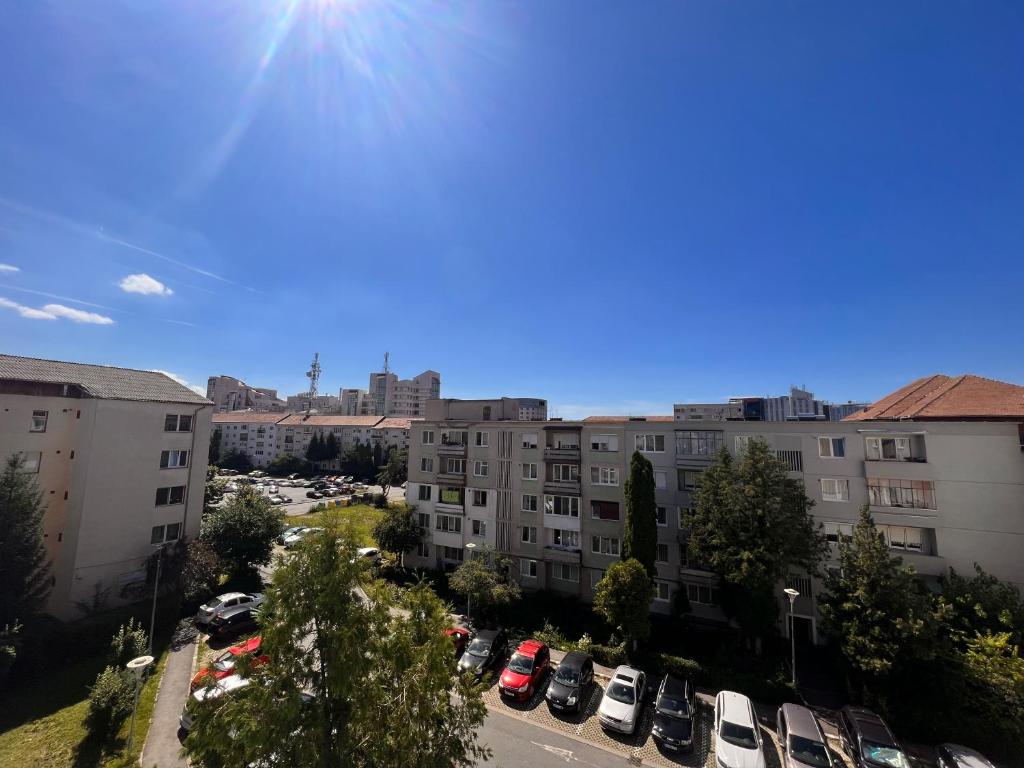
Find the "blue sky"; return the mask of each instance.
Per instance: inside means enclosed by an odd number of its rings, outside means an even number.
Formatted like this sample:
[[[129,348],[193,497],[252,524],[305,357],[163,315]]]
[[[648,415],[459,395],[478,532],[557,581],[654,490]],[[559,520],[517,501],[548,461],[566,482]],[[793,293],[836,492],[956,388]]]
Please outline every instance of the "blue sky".
[[[827,399],[875,398],[922,374],[971,372],[1023,383],[1021,287],[1024,276],[1024,7],[1020,3],[620,2],[439,3],[362,0],[111,2],[8,2],[0,22],[0,351],[164,370],[200,385],[215,372],[296,393],[313,351],[321,353],[324,390],[363,385],[386,351],[402,376],[435,367],[449,396],[528,395],[548,397],[558,414],[667,412],[673,402],[717,400],[736,394],[777,394],[803,383]]]

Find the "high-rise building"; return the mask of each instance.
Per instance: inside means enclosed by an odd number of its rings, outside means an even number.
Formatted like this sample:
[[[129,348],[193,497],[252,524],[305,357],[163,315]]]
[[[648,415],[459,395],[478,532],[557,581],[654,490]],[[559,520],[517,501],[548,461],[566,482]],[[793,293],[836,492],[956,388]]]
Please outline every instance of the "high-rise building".
[[[208,377],[207,398],[214,403],[216,412],[227,412],[239,410],[251,410],[263,412],[283,411],[286,403],[278,398],[276,389],[252,387],[237,378],[222,375]]]
[[[340,390],[340,411],[346,415],[369,415],[420,418],[424,416],[427,401],[440,397],[441,378],[439,372],[428,370],[408,380],[399,379],[397,375],[386,370],[370,374],[368,389],[345,388]]]
[[[147,579],[147,561],[161,544],[198,535],[203,503],[212,403],[161,373],[156,372],[0,355],[0,460],[18,453],[24,460],[22,471],[35,476],[46,507],[43,526],[46,549],[52,563],[52,590],[46,610],[64,620],[81,616],[80,605],[115,605],[137,599]]]
[[[311,398],[309,392],[303,392],[287,397],[284,410],[291,412],[303,412],[311,410],[321,413],[337,413],[340,408],[340,399],[334,395],[319,394]]]
[[[812,392],[793,386],[788,395],[769,397],[752,396],[731,398],[727,403],[694,404],[686,403],[673,405],[673,413],[676,421],[711,421],[734,420],[767,421],[797,421],[840,420],[863,408],[867,404],[850,402],[840,405],[833,405],[816,399]]]

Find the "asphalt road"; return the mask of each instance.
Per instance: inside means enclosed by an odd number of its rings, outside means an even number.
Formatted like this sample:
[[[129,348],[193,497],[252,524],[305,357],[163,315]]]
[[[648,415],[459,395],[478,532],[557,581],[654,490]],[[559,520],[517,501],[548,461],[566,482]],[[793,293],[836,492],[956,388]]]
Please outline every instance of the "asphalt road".
[[[616,755],[594,746],[533,725],[519,718],[513,717],[491,710],[478,733],[478,742],[492,748],[493,754],[489,761],[477,764],[500,768],[564,768],[567,764],[573,768],[620,768],[631,764],[624,756]]]

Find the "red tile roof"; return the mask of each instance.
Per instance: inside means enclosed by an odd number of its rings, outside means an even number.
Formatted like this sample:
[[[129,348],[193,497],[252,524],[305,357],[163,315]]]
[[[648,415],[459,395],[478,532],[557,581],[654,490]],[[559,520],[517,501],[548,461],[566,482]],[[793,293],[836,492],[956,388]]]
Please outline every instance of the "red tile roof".
[[[248,411],[233,411],[235,412],[215,413],[212,416],[212,423],[275,423],[284,419],[287,414],[279,413],[256,412]]]
[[[654,415],[656,416],[641,416],[637,417],[623,416],[592,416],[586,417],[583,421],[587,423],[642,423],[646,422],[661,423],[670,423],[674,421],[674,416]]]
[[[287,415],[280,423],[285,426],[361,426],[372,427],[382,420],[380,416],[355,416],[335,414],[313,414],[309,415],[298,413]]]
[[[1017,385],[972,375],[949,376],[938,374],[919,379],[884,397],[862,411],[847,417],[844,421],[900,420],[1024,420],[1024,386]]]
[[[376,425],[375,429],[410,429],[413,421],[421,421],[424,419],[418,418],[387,417],[382,420]]]

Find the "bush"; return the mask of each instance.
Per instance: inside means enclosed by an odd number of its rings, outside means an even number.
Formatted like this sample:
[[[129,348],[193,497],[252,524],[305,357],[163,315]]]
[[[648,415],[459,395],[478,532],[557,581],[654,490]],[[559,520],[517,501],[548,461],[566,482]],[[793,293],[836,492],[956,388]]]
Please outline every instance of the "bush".
[[[121,669],[131,660],[144,654],[148,648],[148,637],[140,622],[133,618],[129,618],[128,622],[120,626],[110,642],[110,649],[111,653],[110,662],[116,669]]]
[[[85,726],[90,735],[102,739],[108,738],[119,726],[132,709],[134,693],[134,681],[127,671],[108,666],[98,675],[89,695],[89,708],[85,720]]]
[[[378,494],[374,494],[372,500],[375,507],[379,509],[385,509],[389,507],[388,500],[386,495],[382,493]]]
[[[613,668],[625,663],[627,659],[625,644],[621,644],[616,646],[611,646],[599,644],[592,644],[590,650],[591,655],[598,664]]]

